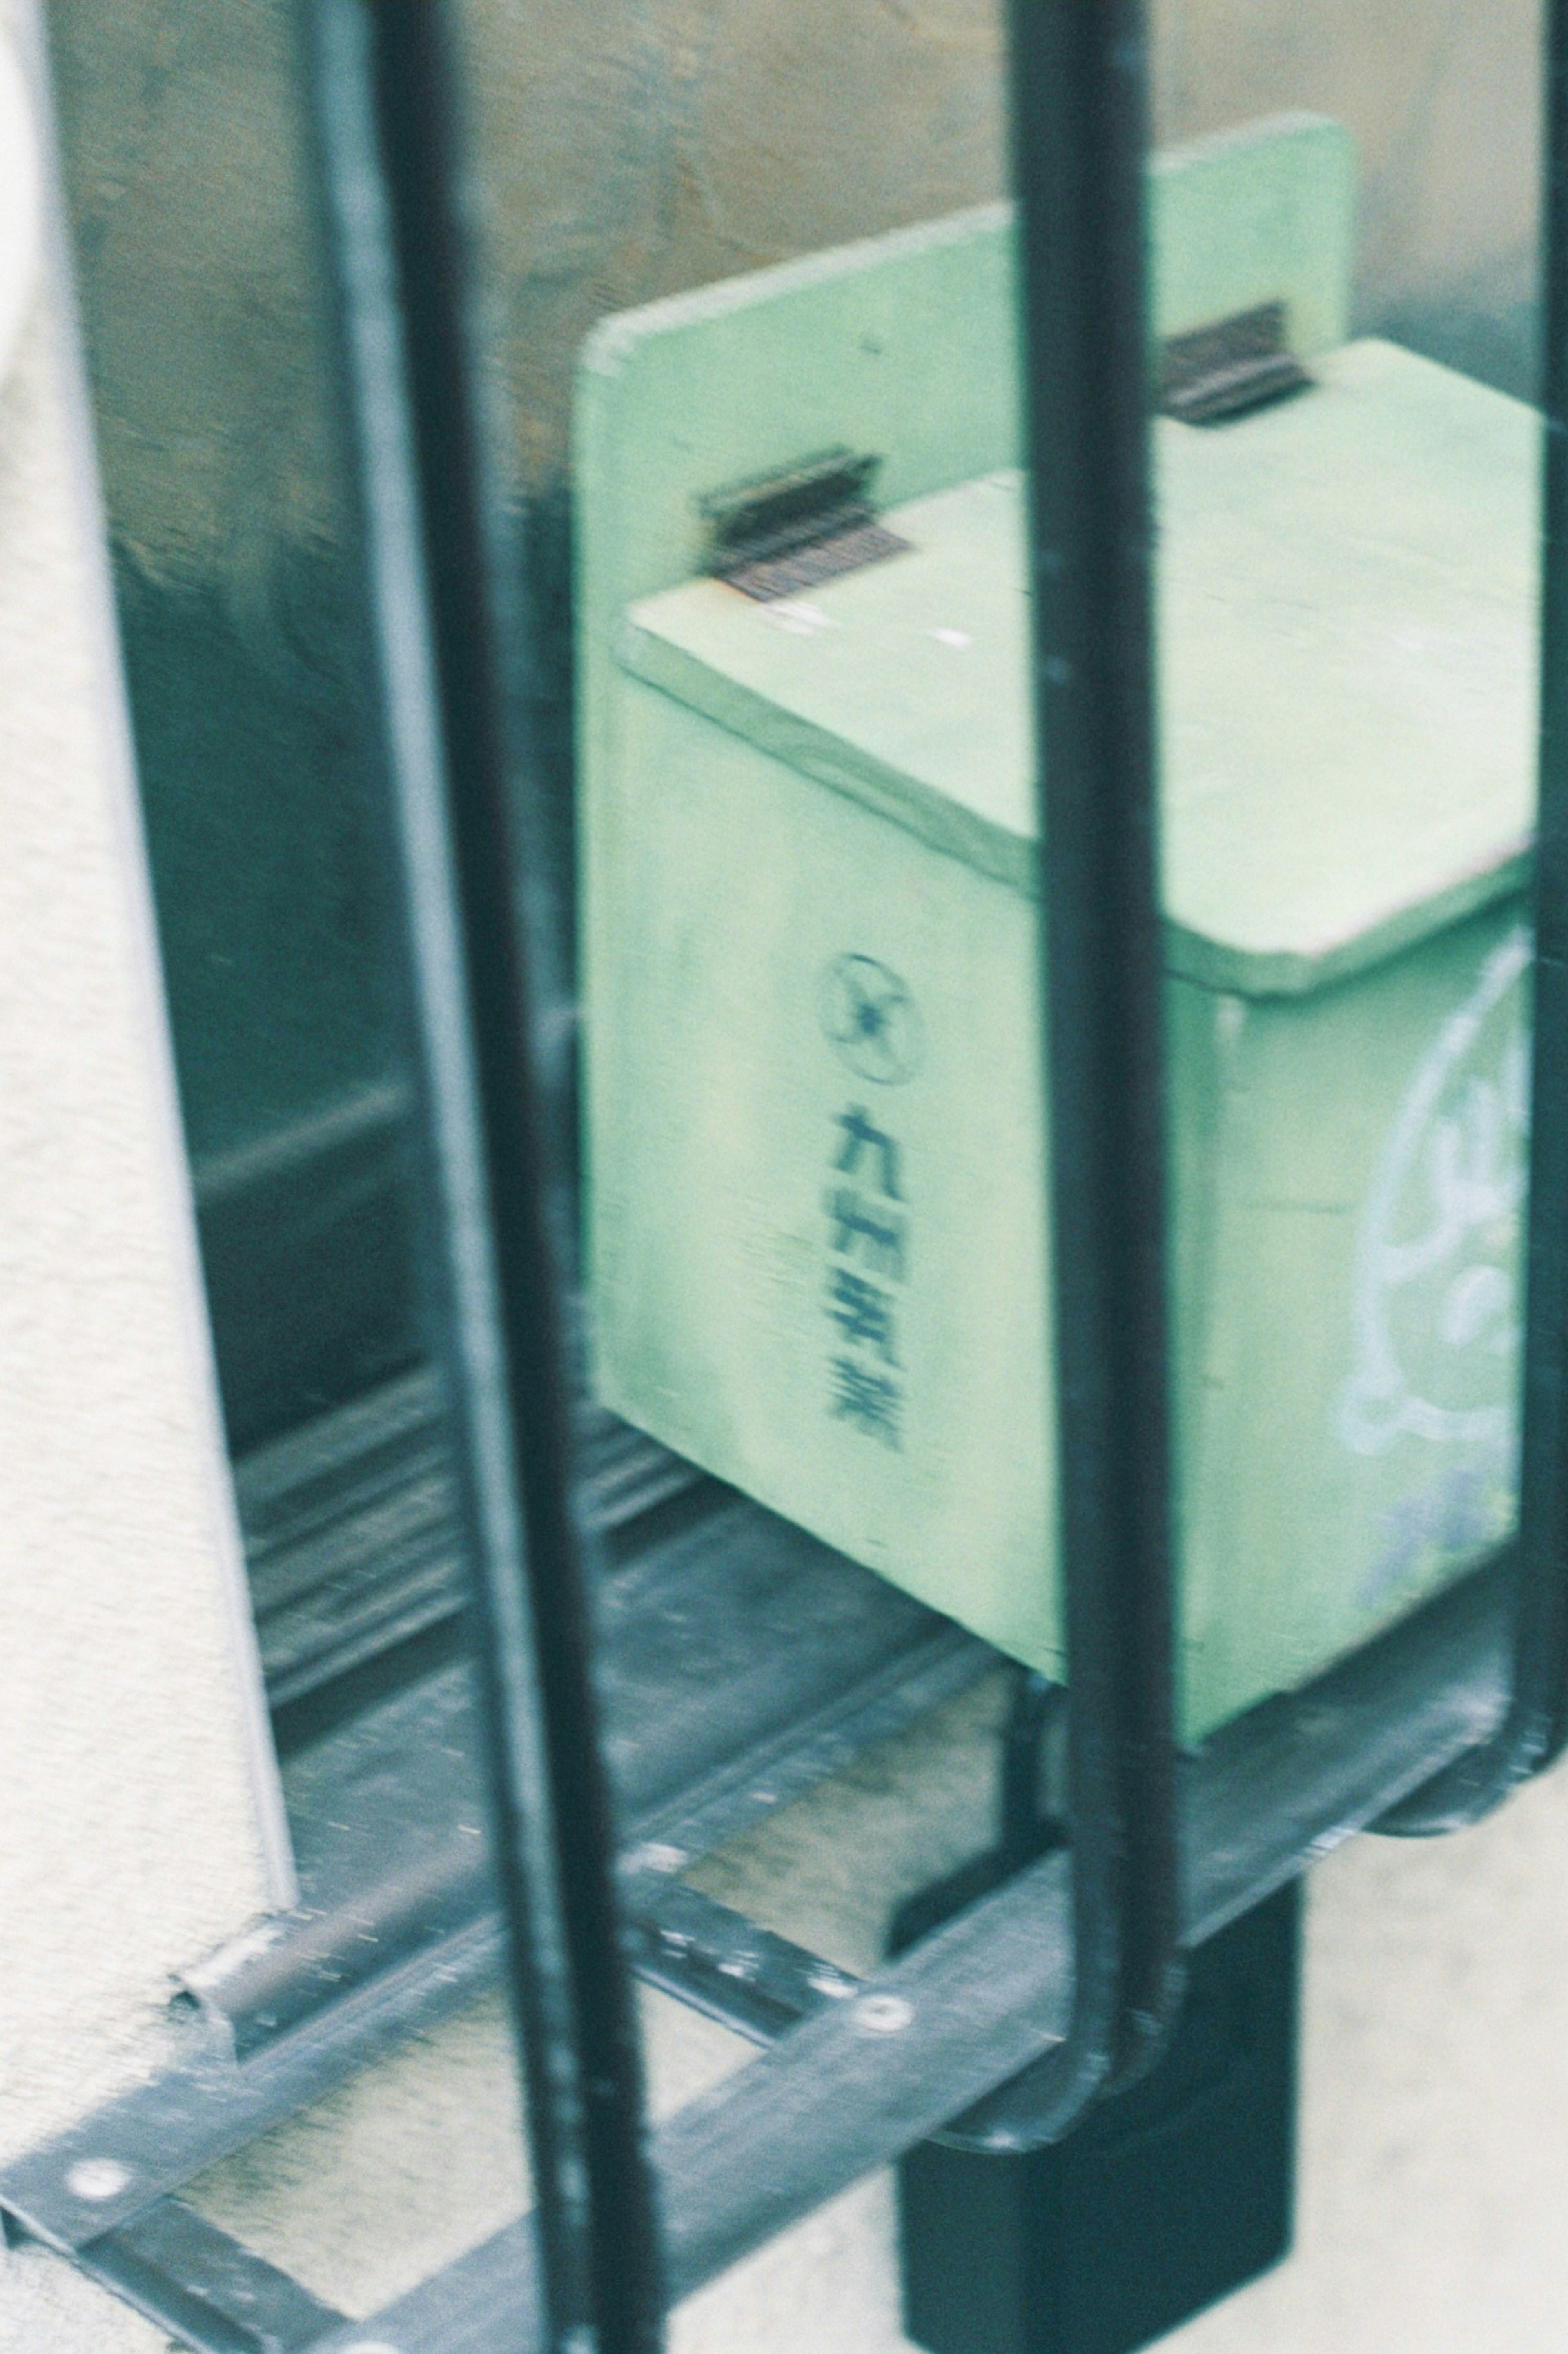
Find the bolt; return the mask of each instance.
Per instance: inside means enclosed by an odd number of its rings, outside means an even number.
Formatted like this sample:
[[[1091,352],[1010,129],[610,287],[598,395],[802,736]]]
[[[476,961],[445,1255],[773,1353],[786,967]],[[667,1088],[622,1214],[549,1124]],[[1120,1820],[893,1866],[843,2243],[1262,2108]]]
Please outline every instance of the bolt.
[[[915,2014],[913,2006],[906,1999],[892,1993],[874,1993],[863,1997],[854,2006],[853,2016],[857,2024],[865,2031],[878,2033],[895,2033],[906,2029],[912,2023]]]

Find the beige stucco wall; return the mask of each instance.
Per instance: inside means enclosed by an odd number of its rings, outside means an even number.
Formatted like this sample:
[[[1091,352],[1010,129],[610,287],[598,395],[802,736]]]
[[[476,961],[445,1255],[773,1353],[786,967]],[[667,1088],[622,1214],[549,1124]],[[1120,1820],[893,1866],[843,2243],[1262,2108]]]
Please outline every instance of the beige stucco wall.
[[[546,482],[564,462],[575,353],[598,316],[769,262],[993,198],[1006,190],[1002,9],[992,0],[458,0],[498,367],[511,392],[510,462],[522,482]],[[154,573],[223,578],[242,604],[261,609],[268,533],[327,537],[342,532],[303,192],[308,173],[290,0],[64,0],[59,37],[69,63],[79,207],[114,289],[96,317],[96,356],[119,527]],[[1402,309],[1505,311],[1531,286],[1540,87],[1541,0],[1151,0],[1153,129],[1166,144],[1286,108],[1320,109],[1347,123],[1361,158],[1360,300],[1375,323]]]
[[[252,1668],[241,1631],[234,1543],[134,833],[133,808],[108,660],[100,551],[55,333],[60,290],[45,284],[0,405],[0,2158],[26,2146],[147,2066],[161,2046],[173,1972],[245,1925],[287,1881],[275,1821],[270,1837]],[[37,2306],[27,2264],[0,2272],[0,2345],[50,2346],[53,2327],[17,2316],[81,2306],[77,2285],[53,2283]]]

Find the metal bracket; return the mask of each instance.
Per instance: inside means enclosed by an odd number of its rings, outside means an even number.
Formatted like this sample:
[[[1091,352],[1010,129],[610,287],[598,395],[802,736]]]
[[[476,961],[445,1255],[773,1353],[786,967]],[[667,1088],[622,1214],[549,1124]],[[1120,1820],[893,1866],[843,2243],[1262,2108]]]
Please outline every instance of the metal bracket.
[[[183,2201],[172,2198],[159,2200],[118,2229],[77,2251],[79,2267],[200,2354],[306,2354],[350,2325],[345,2316],[310,2295],[296,2281],[210,2223]]]
[[[671,2120],[654,2138],[675,2294],[685,2294],[857,2178],[964,2113],[965,2137],[984,2147],[1019,2148],[1035,2130],[1027,2063],[1060,2038],[1070,1988],[1068,1860],[1049,1854],[864,1982],[683,1884],[683,1849],[640,1840],[621,1867],[638,1975],[767,2049],[762,2057]],[[544,2344],[526,2219],[359,2327],[323,2314],[320,2341],[255,2334],[281,2290],[278,2277],[222,2234],[164,2211],[184,2185],[401,2040],[467,2003],[500,1976],[504,1946],[498,1918],[488,1913],[311,2012],[236,2062],[232,2032],[194,2020],[182,2062],[3,2170],[0,2204],[20,2227],[104,2280],[204,2354],[377,2346],[406,2354],[510,2354]],[[1183,1936],[1201,1942],[1449,1764],[1485,1747],[1506,1709],[1513,1562],[1503,1555],[1316,1681],[1224,1727],[1183,1769],[1188,1850]],[[319,1994],[314,1954],[301,1967]]]
[[[710,534],[706,569],[755,600],[772,602],[906,549],[909,543],[877,521],[869,493],[882,460],[838,446],[782,472],[734,484],[704,496],[697,504]]]
[[[1226,422],[1308,388],[1315,379],[1288,345],[1287,306],[1279,300],[1245,310],[1195,331],[1169,338],[1163,345],[1160,407],[1165,415],[1194,426]]]

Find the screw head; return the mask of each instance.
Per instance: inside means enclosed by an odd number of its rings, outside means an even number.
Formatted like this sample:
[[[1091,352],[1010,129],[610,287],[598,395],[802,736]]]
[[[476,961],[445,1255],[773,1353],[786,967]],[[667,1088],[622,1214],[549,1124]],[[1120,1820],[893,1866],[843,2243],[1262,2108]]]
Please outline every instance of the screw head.
[[[95,2203],[108,2201],[120,2196],[129,2188],[132,2179],[132,2170],[120,2161],[107,2158],[79,2159],[70,2167],[66,2177],[67,2189],[78,2199]]]
[[[853,2014],[856,2024],[866,2031],[884,2034],[902,2031],[911,2024],[915,2016],[914,2006],[901,1996],[890,1993],[873,1993],[861,1998],[854,2006]]]

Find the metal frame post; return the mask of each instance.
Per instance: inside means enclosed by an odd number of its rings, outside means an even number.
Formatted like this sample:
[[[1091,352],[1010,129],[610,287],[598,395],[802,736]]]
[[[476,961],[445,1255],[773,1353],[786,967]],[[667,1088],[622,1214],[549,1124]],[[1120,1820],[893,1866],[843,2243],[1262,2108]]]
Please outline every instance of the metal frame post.
[[[525,2064],[548,2342],[562,2354],[652,2354],[662,2341],[662,2300],[652,2182],[642,2150],[641,2062],[612,1877],[612,1819],[592,1683],[590,1615],[572,1504],[567,1363],[557,1236],[552,1235],[549,1009],[540,1002],[538,928],[521,921],[523,879],[539,871],[528,821],[538,814],[497,620],[500,568],[470,340],[462,186],[445,10],[417,0],[316,0],[310,46],[330,246],[342,304],[346,382],[420,1082],[438,1323],[465,1504],[474,1657],[511,1981]]]
[[[1145,2064],[1180,2003],[1179,1882],[1165,1255],[1166,1214],[1145,221],[1147,32],[1140,0],[1013,0],[1010,14],[1014,167],[1020,225],[1036,736],[1041,764],[1042,970],[1049,1124],[1061,1531],[1067,1633],[1075,1988],[1067,2042],[984,2107],[991,2133],[1009,2145],[1058,2137],[1100,2091]]]

